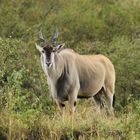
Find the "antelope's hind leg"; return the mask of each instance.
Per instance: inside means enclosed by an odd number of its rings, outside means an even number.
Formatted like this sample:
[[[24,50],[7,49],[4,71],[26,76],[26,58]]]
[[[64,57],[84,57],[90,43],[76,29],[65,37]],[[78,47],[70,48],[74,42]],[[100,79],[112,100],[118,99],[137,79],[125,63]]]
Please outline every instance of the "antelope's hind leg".
[[[96,104],[97,110],[99,113],[100,113],[104,106],[103,102],[101,97],[102,97],[103,92],[102,89],[95,95],[94,94],[94,99]]]
[[[114,108],[115,100],[114,89],[112,87],[108,86],[106,88],[105,96],[106,95],[108,103],[108,106],[111,114],[114,116]]]

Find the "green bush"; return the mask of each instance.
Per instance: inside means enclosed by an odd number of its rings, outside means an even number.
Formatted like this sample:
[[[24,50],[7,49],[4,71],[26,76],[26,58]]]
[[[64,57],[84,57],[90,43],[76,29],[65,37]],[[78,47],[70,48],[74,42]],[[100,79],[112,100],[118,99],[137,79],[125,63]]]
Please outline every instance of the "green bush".
[[[31,66],[30,61],[28,64],[28,60],[30,56],[27,55],[25,50],[26,46],[22,41],[10,39],[6,40],[0,40],[0,41],[1,65],[0,73],[0,77],[1,95],[2,106],[1,105],[2,109],[8,102],[9,97],[9,93],[11,94],[12,106],[12,110],[16,112],[21,112],[26,111],[29,109],[41,109],[40,112],[43,108],[44,111],[50,110],[50,102],[48,96],[48,91],[46,79],[44,78],[40,75],[41,71],[41,68],[39,71],[39,62],[34,64],[35,69]]]

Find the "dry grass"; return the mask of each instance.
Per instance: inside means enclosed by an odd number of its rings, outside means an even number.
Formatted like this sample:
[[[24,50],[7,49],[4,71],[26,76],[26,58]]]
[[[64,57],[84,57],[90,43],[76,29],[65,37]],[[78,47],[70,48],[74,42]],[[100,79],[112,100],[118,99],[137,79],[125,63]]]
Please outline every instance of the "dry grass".
[[[0,127],[3,131],[2,130],[0,135],[11,140],[26,139],[32,140],[36,139],[43,140],[68,140],[70,139],[81,140],[108,139],[116,140],[121,139],[136,139],[140,136],[138,132],[135,131],[140,129],[139,128],[138,120],[136,120],[137,116],[131,112],[133,111],[131,109],[130,111],[124,114],[117,112],[115,117],[106,114],[102,115],[96,112],[96,110],[93,106],[93,102],[92,104],[91,101],[84,101],[82,104],[78,105],[76,112],[74,115],[74,119],[72,123],[72,119],[67,110],[65,112],[64,117],[62,120],[62,115],[61,117],[57,111],[54,115],[49,115],[41,114],[38,116],[34,117],[30,116],[26,118],[21,117],[21,119],[19,116],[11,115],[7,112],[5,111],[1,114]],[[132,124],[134,120],[135,120],[135,124]]]

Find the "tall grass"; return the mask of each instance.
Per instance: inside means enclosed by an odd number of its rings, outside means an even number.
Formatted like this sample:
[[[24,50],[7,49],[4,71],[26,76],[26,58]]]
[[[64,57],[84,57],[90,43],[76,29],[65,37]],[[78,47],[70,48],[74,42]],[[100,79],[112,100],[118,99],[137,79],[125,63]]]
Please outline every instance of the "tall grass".
[[[72,125],[72,123],[70,114],[66,111],[63,120],[57,111],[55,114],[50,116],[46,115],[42,113],[38,116],[35,117],[33,114],[28,115],[27,119],[25,116],[20,117],[20,113],[19,115],[11,114],[8,110],[1,113],[1,117],[3,117],[4,118],[0,120],[1,135],[1,139],[2,138],[6,137],[12,140],[17,139],[28,139],[32,140],[36,139],[47,140],[53,139],[54,140],[60,140],[58,139],[65,140],[73,139],[77,140],[102,139],[113,139],[111,140],[118,139],[127,139],[125,140],[132,139],[136,139],[138,140],[140,137],[139,129],[140,131],[139,117],[140,113],[139,102],[132,103],[131,105],[126,106],[126,107],[123,112],[115,112],[115,117],[106,114],[102,115],[97,113],[95,108],[92,105],[94,104],[90,101],[84,101],[83,104],[78,106],[76,111],[74,115],[74,120]],[[85,106],[84,110],[83,106]]]

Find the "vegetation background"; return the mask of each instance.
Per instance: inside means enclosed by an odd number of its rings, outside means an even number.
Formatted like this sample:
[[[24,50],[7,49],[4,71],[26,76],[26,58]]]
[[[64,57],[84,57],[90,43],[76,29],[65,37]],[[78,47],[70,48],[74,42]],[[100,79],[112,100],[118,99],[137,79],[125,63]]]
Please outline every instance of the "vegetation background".
[[[75,139],[76,140],[95,140],[99,139],[118,140],[140,140],[140,1],[138,0],[80,0],[37,0],[0,0],[0,140],[52,140],[58,139],[63,140]],[[100,53],[105,55],[110,58],[114,65],[116,70],[116,93],[115,118],[113,119],[109,114],[102,117],[97,114],[95,110],[94,103],[90,100],[79,100],[75,116],[73,128],[67,110],[63,122],[57,111],[55,109],[50,99],[46,78],[42,70],[40,63],[39,54],[35,47],[34,43],[38,41],[38,32],[41,28],[48,41],[49,41],[57,27],[60,33],[58,43],[62,43],[65,42],[67,48],[71,48],[82,54],[96,54]]]

